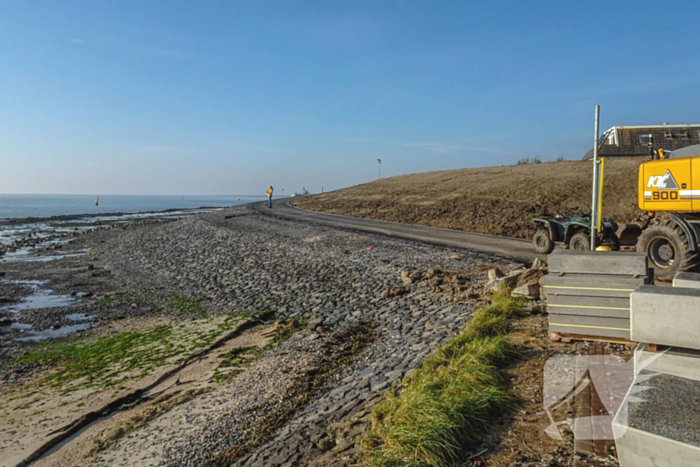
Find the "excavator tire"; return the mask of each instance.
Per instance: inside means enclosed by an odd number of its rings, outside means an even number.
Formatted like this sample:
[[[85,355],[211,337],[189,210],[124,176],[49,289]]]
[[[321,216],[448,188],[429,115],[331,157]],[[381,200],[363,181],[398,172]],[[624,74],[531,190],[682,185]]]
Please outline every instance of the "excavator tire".
[[[697,252],[691,252],[689,241],[683,231],[675,222],[668,220],[649,227],[643,231],[637,241],[637,252],[646,252],[650,264],[655,270],[655,277],[661,279],[672,279],[678,271],[691,270],[697,266],[699,258]]]

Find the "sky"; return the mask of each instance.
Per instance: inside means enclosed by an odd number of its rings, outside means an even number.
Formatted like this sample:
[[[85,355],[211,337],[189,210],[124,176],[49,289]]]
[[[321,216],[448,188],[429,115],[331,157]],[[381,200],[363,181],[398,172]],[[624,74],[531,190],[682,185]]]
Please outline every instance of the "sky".
[[[379,158],[383,177],[425,171],[513,164],[522,157],[580,159],[593,144],[595,104],[601,105],[601,131],[613,125],[699,123],[700,65],[699,2],[597,1],[309,1],[29,1],[0,1],[0,193],[95,194],[263,194],[269,184],[288,193],[306,187],[313,192],[328,191],[377,179]]]

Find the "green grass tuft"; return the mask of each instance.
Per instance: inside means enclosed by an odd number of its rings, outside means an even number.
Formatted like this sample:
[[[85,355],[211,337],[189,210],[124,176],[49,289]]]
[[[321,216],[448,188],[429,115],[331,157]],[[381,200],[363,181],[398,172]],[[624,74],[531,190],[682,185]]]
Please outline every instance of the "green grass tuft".
[[[504,289],[494,294],[492,305],[477,311],[462,332],[438,349],[433,355],[426,359],[421,367],[405,379],[402,386],[390,392],[373,410],[371,428],[365,439],[365,463],[372,467],[425,466],[453,466],[465,452],[477,448],[503,416],[515,410],[516,401],[509,391],[509,381],[502,368],[517,356],[516,349],[508,342],[509,320],[518,316],[523,308],[523,301],[510,298],[509,291]]]

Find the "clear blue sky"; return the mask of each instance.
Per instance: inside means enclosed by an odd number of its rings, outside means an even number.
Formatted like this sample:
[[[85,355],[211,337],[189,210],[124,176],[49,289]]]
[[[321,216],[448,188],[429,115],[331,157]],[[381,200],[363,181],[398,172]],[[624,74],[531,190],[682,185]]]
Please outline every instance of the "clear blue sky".
[[[580,158],[592,144],[594,105],[601,104],[601,126],[662,123],[699,123],[700,69],[697,2],[442,1],[220,1],[7,1],[0,3],[0,193],[209,194],[263,193],[269,183],[287,193],[305,186],[316,192],[343,187],[376,179],[378,157],[382,159],[382,176],[433,170],[511,164],[523,156]]]

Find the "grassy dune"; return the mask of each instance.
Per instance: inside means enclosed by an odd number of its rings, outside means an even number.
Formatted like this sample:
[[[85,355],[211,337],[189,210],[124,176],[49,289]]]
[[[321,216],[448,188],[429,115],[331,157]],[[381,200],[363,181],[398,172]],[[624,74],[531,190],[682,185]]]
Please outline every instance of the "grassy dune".
[[[432,226],[490,234],[529,238],[535,230],[531,218],[549,214],[573,214],[572,209],[579,206],[587,210],[591,205],[592,163],[587,161],[565,161],[515,166],[506,166],[421,173],[389,178],[332,192],[312,196],[295,201],[296,205],[307,209],[346,215]],[[639,164],[645,162],[648,158],[618,158],[606,160],[605,171],[603,214],[622,222],[632,221],[639,212],[637,205],[637,180]]]

